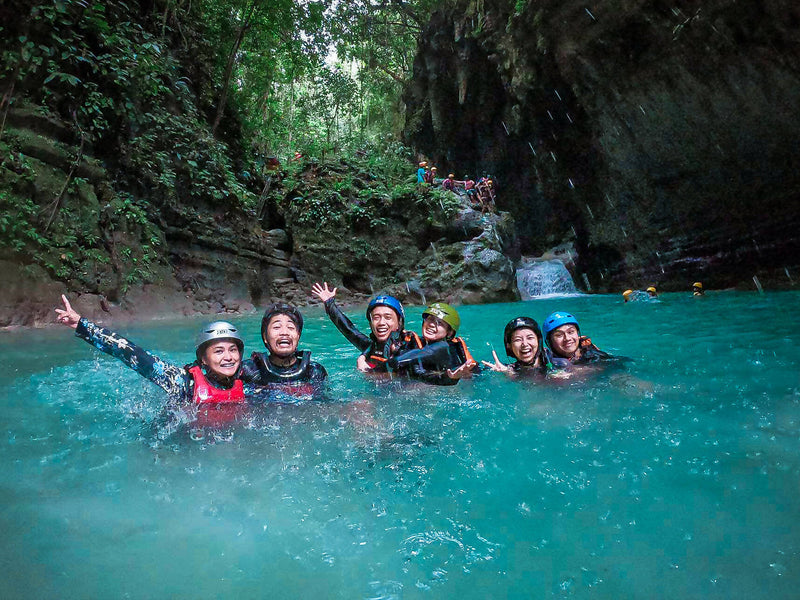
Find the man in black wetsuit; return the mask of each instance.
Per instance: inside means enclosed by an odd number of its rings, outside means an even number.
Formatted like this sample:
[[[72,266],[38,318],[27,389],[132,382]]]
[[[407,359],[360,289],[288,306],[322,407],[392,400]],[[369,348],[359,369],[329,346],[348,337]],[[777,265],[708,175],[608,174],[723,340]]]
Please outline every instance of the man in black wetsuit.
[[[323,302],[327,315],[346,339],[362,352],[357,361],[357,366],[360,371],[367,373],[388,373],[387,361],[393,356],[411,349],[423,347],[421,341],[415,333],[404,330],[404,313],[402,305],[396,298],[386,295],[377,296],[369,302],[366,312],[371,331],[370,335],[363,335],[335,303],[336,288],[330,289],[325,281],[323,284],[315,283],[311,291]]]
[[[321,364],[311,361],[311,352],[297,350],[303,326],[303,317],[296,307],[283,303],[274,303],[267,308],[262,319],[261,332],[263,342],[269,352],[253,353],[251,359],[244,361],[242,367],[242,377],[245,382],[264,387],[268,390],[278,390],[294,395],[314,394],[318,392],[327,377],[327,372]]]

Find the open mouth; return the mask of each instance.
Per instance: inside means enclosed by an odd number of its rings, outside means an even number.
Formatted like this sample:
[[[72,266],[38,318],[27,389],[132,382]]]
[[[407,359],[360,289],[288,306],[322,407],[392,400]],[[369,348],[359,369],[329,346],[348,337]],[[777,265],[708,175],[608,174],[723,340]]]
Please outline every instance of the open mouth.
[[[529,347],[527,348],[521,348],[520,351],[520,357],[523,359],[532,359],[535,353],[534,353],[533,349]]]

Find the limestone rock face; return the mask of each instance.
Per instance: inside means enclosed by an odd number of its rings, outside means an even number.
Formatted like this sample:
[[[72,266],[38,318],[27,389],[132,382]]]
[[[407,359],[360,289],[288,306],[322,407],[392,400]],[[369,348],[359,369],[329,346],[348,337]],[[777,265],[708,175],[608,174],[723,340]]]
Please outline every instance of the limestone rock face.
[[[35,232],[34,220],[46,220],[48,215],[67,211],[78,241],[79,252],[59,249],[32,255],[9,246],[10,234],[0,249],[0,266],[9,283],[7,291],[0,299],[0,328],[53,323],[53,307],[60,304],[60,294],[68,293],[82,315],[104,322],[137,317],[249,312],[276,293],[273,280],[290,277],[286,232],[278,229],[266,231],[254,216],[241,208],[196,204],[179,197],[158,207],[158,212],[145,213],[133,194],[120,194],[112,175],[86,150],[76,162],[76,147],[61,140],[70,140],[64,124],[21,103],[8,111],[4,139],[12,140],[18,162],[25,165],[29,174],[22,177],[12,169],[0,169],[0,201],[13,198],[19,204],[30,202],[32,219],[23,225],[18,215],[4,218],[17,230],[26,226],[28,237]],[[55,228],[45,229],[45,235],[56,236]]]
[[[597,291],[654,283],[665,289],[685,289],[697,278],[714,287],[752,284],[753,274],[770,286],[787,286],[800,279],[800,171],[797,167],[800,94],[800,6],[788,0],[754,3],[720,0],[704,3],[619,2],[590,5],[569,0],[461,2],[435,13],[423,34],[406,98],[408,113],[405,135],[409,143],[444,167],[496,177],[499,207],[514,214],[522,253],[538,254],[565,241],[573,241],[580,257],[577,268]]]

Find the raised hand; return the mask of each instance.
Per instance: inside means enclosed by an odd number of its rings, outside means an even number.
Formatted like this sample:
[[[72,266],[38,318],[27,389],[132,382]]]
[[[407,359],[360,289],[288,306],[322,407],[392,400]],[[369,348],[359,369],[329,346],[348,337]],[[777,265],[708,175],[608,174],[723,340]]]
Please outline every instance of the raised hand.
[[[65,295],[60,296],[64,307],[63,309],[56,308],[55,311],[57,314],[57,322],[75,329],[81,317],[71,306]]]
[[[335,297],[338,288],[330,289],[326,281],[322,283],[324,284],[316,283],[312,286],[312,293],[318,297],[323,303],[330,299]]]
[[[483,365],[494,371],[508,373],[513,373],[513,369],[509,366],[502,363],[499,358],[495,351],[493,349],[492,354],[494,358],[494,363],[486,361],[482,361]]]
[[[459,379],[471,376],[474,368],[477,367],[477,363],[474,361],[467,361],[454,370],[448,369],[447,370],[448,377],[452,379]]]

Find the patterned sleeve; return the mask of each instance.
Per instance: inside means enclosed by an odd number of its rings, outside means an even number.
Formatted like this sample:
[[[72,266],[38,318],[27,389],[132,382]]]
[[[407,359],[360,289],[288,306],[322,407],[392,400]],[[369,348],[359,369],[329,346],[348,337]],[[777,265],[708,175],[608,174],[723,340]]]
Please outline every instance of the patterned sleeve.
[[[185,370],[164,361],[155,356],[112,331],[82,318],[75,331],[76,336],[91,344],[103,352],[120,360],[141,375],[165,390],[172,400],[187,400],[190,395],[189,376]]]

